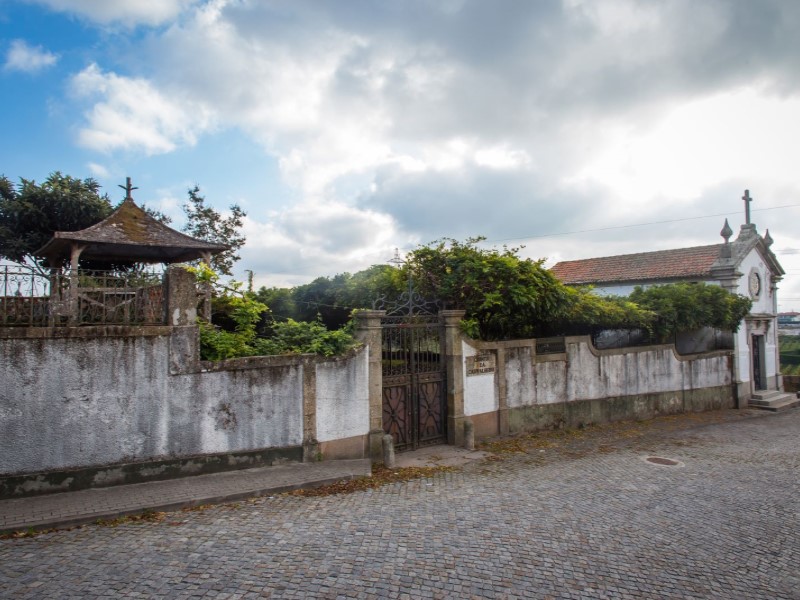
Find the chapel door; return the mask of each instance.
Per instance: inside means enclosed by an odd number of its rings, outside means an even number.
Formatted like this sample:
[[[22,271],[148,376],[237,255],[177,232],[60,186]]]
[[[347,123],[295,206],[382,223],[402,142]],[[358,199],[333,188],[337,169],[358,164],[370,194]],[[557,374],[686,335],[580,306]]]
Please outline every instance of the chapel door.
[[[752,335],[751,341],[753,368],[753,380],[754,390],[757,391],[766,389],[765,383],[764,346],[764,336],[760,335]]]

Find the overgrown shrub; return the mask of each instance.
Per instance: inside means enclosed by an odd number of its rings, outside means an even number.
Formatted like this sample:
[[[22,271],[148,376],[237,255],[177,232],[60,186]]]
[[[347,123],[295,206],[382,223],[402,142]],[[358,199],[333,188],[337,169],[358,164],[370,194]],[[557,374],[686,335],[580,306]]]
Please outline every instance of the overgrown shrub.
[[[207,267],[191,268],[200,281],[214,285],[214,296],[212,300],[213,324],[199,318],[201,356],[202,360],[221,360],[239,357],[286,354],[312,353],[327,356],[341,354],[358,345],[351,334],[351,327],[329,330],[320,322],[299,322],[292,319],[277,321],[269,319],[270,311],[266,304],[258,301],[253,293],[240,291],[242,285],[236,282],[224,287],[219,284],[215,275]]]
[[[675,333],[707,327],[734,332],[738,331],[743,319],[749,312],[753,304],[749,298],[729,292],[720,286],[702,283],[677,283],[646,288],[636,287],[629,297],[630,301],[642,308],[653,312],[657,317],[652,324],[652,332],[662,340],[670,339]]]

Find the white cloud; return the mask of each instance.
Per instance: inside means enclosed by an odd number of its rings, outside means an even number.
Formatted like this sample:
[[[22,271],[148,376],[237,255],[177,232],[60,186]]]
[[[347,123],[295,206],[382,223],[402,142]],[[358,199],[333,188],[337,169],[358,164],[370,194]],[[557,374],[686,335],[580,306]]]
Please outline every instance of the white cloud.
[[[94,63],[71,79],[71,90],[79,98],[91,98],[99,96],[103,99],[86,112],[87,126],[81,129],[78,136],[78,143],[82,146],[103,152],[116,150],[139,151],[149,155],[169,152],[181,145],[193,145],[197,140],[199,134],[214,128],[214,113],[203,104],[192,100],[179,91],[172,94],[162,93],[146,80],[123,77],[112,73],[104,73]]]
[[[155,26],[174,20],[185,10],[199,0],[27,0],[45,6],[55,11],[71,13],[100,24],[120,23],[127,26],[134,26],[140,24]]]
[[[363,210],[331,202],[308,202],[273,213],[266,223],[247,217],[243,229],[248,241],[241,255],[247,267],[255,272],[258,285],[276,286],[293,285],[321,275],[330,275],[346,271],[352,272],[379,263],[384,263],[390,258],[399,235],[398,228],[391,217],[371,210]]]
[[[108,178],[110,175],[110,171],[105,166],[98,163],[93,162],[89,162],[87,166],[94,177],[104,178]]]
[[[35,73],[43,70],[56,64],[59,58],[57,54],[52,53],[46,50],[41,46],[30,46],[23,40],[17,40],[11,41],[6,57],[6,61],[3,68],[8,71],[18,71],[30,73]]]
[[[607,139],[594,158],[576,176],[576,180],[586,179],[615,190],[620,203],[629,206],[641,199],[660,195],[678,202],[696,198],[711,186],[735,177],[751,187],[767,192],[796,182],[794,166],[800,153],[800,96],[782,98],[767,94],[756,87],[748,87],[703,98],[678,106],[646,129],[632,130],[628,124],[617,122],[609,126]]]

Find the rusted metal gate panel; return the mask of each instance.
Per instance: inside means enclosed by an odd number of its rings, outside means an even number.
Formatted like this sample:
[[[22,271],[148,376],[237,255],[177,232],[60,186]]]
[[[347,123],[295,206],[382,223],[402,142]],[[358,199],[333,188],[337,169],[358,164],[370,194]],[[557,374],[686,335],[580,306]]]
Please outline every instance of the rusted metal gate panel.
[[[401,451],[446,441],[446,379],[444,355],[443,331],[437,316],[433,315],[413,316],[387,316],[382,318],[383,404],[383,424],[385,432],[393,436],[396,450]]]

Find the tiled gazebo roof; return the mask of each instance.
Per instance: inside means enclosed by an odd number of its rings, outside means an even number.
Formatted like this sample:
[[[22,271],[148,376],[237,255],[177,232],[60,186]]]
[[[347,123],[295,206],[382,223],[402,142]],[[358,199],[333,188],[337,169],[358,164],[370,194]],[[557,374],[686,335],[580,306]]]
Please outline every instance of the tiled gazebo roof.
[[[55,232],[53,238],[35,254],[48,258],[51,263],[70,258],[73,247],[78,246],[83,247],[80,258],[101,261],[123,260],[146,263],[170,263],[190,261],[227,250],[228,246],[197,239],[177,231],[156,220],[135,204],[128,189],[128,195],[119,207],[106,219],[83,230],[70,232]]]

